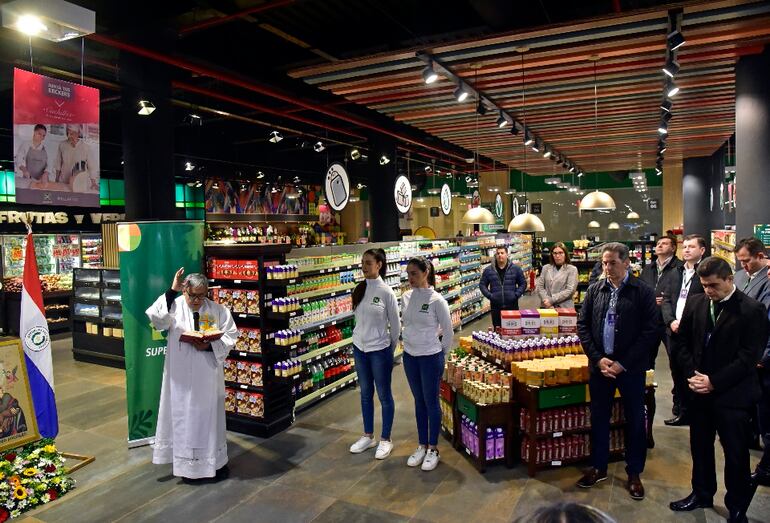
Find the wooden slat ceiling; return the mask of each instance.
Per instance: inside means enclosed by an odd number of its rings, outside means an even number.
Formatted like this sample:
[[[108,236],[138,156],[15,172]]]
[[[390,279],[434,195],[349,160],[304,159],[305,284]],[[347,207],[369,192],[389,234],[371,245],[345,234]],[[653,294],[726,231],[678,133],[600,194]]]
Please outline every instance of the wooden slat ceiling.
[[[441,76],[435,84],[425,85],[420,74],[425,64],[415,56],[418,50],[429,53],[520,121],[524,120],[539,138],[567,156],[586,172],[650,168],[655,166],[664,76],[661,70],[665,62],[668,13],[665,7],[521,33],[501,35],[424,49],[414,49],[294,70],[290,75],[472,151],[509,166],[542,175],[561,174],[564,169],[522,145],[522,138],[496,126],[497,113],[478,117],[473,100],[458,104],[453,96],[454,83]],[[687,41],[677,52],[681,69],[675,80],[681,89],[674,101],[673,118],[669,124],[667,161],[713,154],[733,133],[735,125],[735,64],[740,56],[759,53],[770,40],[770,2],[737,1],[685,2],[681,30]],[[596,66],[598,121],[594,130],[594,63],[588,59],[593,55],[601,57]],[[522,106],[522,66],[518,46],[530,47],[524,58],[526,104]]]

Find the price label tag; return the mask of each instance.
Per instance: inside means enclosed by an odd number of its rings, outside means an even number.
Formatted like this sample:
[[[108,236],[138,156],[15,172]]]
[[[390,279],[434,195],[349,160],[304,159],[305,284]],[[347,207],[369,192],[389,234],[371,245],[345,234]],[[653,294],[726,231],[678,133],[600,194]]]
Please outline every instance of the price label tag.
[[[322,393],[320,396],[321,400],[322,399],[326,397],[326,393]]]
[[[499,359],[495,359],[496,364],[499,364],[497,365],[501,364],[501,360]]]
[[[471,454],[470,450],[466,448],[465,450],[468,455],[472,455]]]
[[[296,283],[296,279],[291,279],[287,282],[290,284],[292,284]]]
[[[249,388],[245,385],[240,385],[240,388],[244,390],[246,390]]]
[[[237,315],[241,318],[247,318],[247,314],[246,314],[241,313]]]
[[[487,358],[488,357],[486,353],[485,352],[481,352],[482,356],[485,358]]]
[[[335,387],[329,392],[332,393],[336,392],[337,388],[338,387]]]
[[[563,432],[559,431],[560,432],[554,432],[552,436],[554,438],[562,437],[563,436]]]
[[[290,346],[290,350],[293,350],[297,348],[297,345],[295,344]]]
[[[324,327],[326,326],[322,324],[317,328],[322,329],[326,328]],[[334,325],[334,323],[331,324]]]
[[[239,352],[238,354],[243,357],[249,356],[248,355],[248,353],[243,352]]]
[[[237,280],[233,280],[233,281],[235,284],[239,284],[242,283],[242,280],[236,279]]]
[[[551,461],[551,466],[560,466],[562,465],[562,461],[561,460],[557,460],[555,461]]]

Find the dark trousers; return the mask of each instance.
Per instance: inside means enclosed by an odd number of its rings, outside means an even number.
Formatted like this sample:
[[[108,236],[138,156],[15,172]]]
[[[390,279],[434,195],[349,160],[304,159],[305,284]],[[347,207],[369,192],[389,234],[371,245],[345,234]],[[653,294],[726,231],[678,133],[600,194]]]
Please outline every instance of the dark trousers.
[[[758,465],[758,469],[770,475],[770,369],[760,369],[760,383],[762,390],[762,396],[758,405],[758,412],[759,426],[764,449],[762,458]]]
[[[750,434],[750,413],[748,409],[716,406],[712,397],[698,397],[692,399],[689,412],[690,418],[690,442],[693,465],[692,474],[692,491],[702,500],[711,500],[717,491],[717,480],[715,466],[715,436],[718,435],[724,452],[725,460],[725,484],[727,492],[724,499],[726,507],[731,511],[744,509],[751,492],[749,444]]]
[[[601,471],[606,471],[609,459],[611,408],[616,389],[619,389],[622,397],[626,422],[625,437],[626,453],[625,451],[626,470],[629,475],[637,475],[643,472],[646,460],[647,441],[645,419],[644,391],[645,385],[645,372],[623,372],[614,379],[603,376],[597,368],[592,368],[589,381],[591,416],[591,426],[592,445],[591,456],[593,467]]]
[[[678,406],[679,410],[679,414],[683,416],[687,414],[690,395],[687,379],[678,361],[678,355],[675,348],[674,337],[677,335],[673,333],[667,333],[664,339],[667,341],[666,347],[669,359],[669,365],[673,383],[672,392],[674,406]]]

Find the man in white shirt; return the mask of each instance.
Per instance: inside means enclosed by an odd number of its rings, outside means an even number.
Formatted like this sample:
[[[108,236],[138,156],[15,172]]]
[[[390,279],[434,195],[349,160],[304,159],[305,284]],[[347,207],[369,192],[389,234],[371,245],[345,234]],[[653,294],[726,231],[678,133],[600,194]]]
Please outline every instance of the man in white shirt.
[[[678,363],[678,359],[674,351],[676,346],[674,340],[678,333],[679,325],[688,297],[703,293],[703,289],[696,274],[696,270],[705,253],[706,243],[702,236],[693,234],[685,237],[682,246],[682,256],[685,264],[678,269],[679,273],[677,284],[672,286],[669,293],[665,296],[661,309],[669,340],[667,345],[670,349],[669,360],[673,383],[673,401],[672,418],[664,421],[667,426],[681,426],[688,425],[687,408],[687,382]]]

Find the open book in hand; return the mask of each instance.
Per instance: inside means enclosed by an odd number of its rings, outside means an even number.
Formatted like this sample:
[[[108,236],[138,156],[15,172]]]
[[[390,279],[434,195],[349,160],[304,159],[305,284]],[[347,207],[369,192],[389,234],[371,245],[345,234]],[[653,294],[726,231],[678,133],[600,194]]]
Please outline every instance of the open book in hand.
[[[211,330],[199,331],[185,331],[180,337],[181,342],[193,343],[195,341],[207,343],[218,340],[222,337],[224,333],[217,329],[209,329]]]

